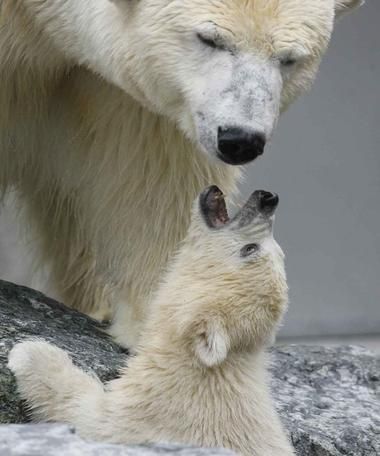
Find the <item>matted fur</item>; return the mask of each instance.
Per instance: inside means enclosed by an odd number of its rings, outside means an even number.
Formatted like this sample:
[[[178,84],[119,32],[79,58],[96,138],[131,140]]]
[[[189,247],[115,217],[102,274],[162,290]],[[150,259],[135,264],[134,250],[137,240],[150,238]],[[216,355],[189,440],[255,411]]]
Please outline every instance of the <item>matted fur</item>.
[[[119,342],[129,346],[136,343],[150,293],[178,240],[182,238],[188,225],[191,202],[203,187],[212,183],[221,185],[229,195],[234,193],[242,171],[223,163],[215,157],[215,141],[218,125],[234,121],[246,128],[262,129],[269,140],[281,110],[310,85],[331,36],[336,3],[332,0],[206,0],[157,1],[59,0],[0,0],[0,191],[16,188],[39,243],[42,263],[52,265],[51,281],[66,304],[105,317],[110,305],[119,307],[112,333]],[[215,34],[215,24],[231,49],[230,53],[208,49],[197,39],[196,30]],[[338,12],[358,2],[340,0]],[[292,68],[281,68],[281,61],[297,60]]]

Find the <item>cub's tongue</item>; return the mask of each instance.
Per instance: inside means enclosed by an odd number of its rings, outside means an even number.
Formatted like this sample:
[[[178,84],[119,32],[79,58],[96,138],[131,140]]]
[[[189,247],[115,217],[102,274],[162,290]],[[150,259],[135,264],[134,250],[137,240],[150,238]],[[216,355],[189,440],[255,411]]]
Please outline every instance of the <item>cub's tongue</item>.
[[[212,228],[217,228],[221,227],[225,225],[229,222],[229,217],[227,211],[223,192],[215,185],[209,187],[204,190],[200,196],[200,209],[203,216],[208,226]]]

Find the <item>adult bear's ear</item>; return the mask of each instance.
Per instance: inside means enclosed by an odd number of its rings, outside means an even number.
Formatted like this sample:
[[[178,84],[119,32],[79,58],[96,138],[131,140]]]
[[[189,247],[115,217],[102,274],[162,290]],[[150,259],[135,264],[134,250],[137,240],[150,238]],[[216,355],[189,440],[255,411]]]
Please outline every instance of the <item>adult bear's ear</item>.
[[[336,16],[338,17],[342,14],[350,11],[355,8],[359,7],[364,4],[364,0],[335,0],[335,6]]]
[[[199,325],[195,333],[195,341],[194,345],[195,353],[201,363],[207,367],[212,367],[221,364],[226,358],[229,350],[230,342],[228,335],[225,330],[219,322],[215,320],[210,320]]]

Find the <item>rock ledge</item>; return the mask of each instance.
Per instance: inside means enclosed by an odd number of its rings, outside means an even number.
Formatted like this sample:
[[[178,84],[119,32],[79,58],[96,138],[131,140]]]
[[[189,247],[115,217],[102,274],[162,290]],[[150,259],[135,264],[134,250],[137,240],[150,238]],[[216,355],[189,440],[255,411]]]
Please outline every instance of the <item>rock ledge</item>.
[[[154,456],[161,455],[184,456],[233,456],[232,452],[225,450],[201,449],[189,447],[183,447],[167,444],[140,446],[127,446],[87,442],[76,435],[74,430],[67,426],[58,424],[43,424],[41,425],[16,425],[0,426],[0,454],[10,456],[126,456]]]

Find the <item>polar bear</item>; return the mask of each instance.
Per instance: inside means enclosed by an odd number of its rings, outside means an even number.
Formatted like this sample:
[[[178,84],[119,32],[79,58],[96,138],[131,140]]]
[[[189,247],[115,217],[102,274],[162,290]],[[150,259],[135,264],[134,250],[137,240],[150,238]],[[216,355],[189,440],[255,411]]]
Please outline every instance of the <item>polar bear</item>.
[[[83,437],[110,442],[131,444],[164,441],[212,447],[226,447],[246,456],[290,456],[294,454],[275,411],[267,385],[265,346],[270,342],[287,304],[287,288],[282,251],[272,236],[273,215],[278,202],[278,195],[256,190],[235,217],[229,219],[221,190],[213,186],[204,191],[194,205],[190,229],[155,296],[136,356],[130,359],[120,378],[111,381],[105,386],[95,377],[74,366],[69,357],[64,351],[43,341],[28,341],[15,345],[9,356],[9,366],[16,376],[18,389],[35,419],[65,422],[74,425]]]
[[[82,311],[104,317],[109,308],[116,310],[111,334],[124,346],[135,346],[148,309],[149,298],[174,247],[186,232],[192,202],[201,189],[213,182],[223,187],[228,195],[234,194],[241,175],[241,167],[262,154],[266,143],[271,137],[280,113],[312,82],[330,39],[335,17],[359,4],[359,0],[126,0],[0,0],[0,194],[15,188],[35,231],[43,265],[51,264],[51,280],[64,302]]]

